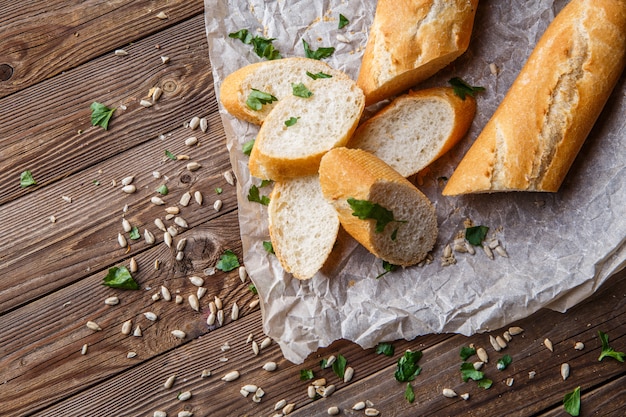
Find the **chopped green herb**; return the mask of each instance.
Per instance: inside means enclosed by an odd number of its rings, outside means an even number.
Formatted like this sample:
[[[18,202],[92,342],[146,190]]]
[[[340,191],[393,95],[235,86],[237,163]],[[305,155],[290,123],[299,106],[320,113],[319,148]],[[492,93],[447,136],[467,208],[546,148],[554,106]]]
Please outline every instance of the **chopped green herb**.
[[[109,269],[107,274],[103,280],[103,284],[112,288],[132,290],[136,290],[139,289],[139,285],[137,283],[132,277],[129,271],[124,265],[120,267],[113,267]]]
[[[565,411],[572,416],[579,416],[580,412],[581,400],[580,385],[571,392],[564,395],[563,402],[563,406]]]
[[[216,187],[215,190],[216,194],[220,195],[221,193],[222,195],[223,189],[220,187]]]
[[[313,379],[314,378],[314,374],[312,370],[307,369],[303,369],[301,370],[300,371],[300,380],[304,381]]]
[[[410,403],[413,403],[415,399],[415,394],[412,386],[410,382],[407,382],[407,384],[404,395],[405,399]]]
[[[246,105],[251,109],[257,111],[261,110],[263,105],[271,103],[278,100],[276,97],[268,93],[252,88],[250,93],[246,101]]]
[[[257,293],[258,295],[258,292],[256,286],[252,284],[251,283],[248,287],[248,288],[252,293],[256,295]]]
[[[247,197],[248,201],[252,202],[256,202],[261,204],[264,205],[268,205],[270,201],[270,198],[266,196],[261,196],[259,190],[259,189],[256,185],[252,185],[250,189]]]
[[[244,44],[250,44],[251,42],[253,37],[251,33],[246,29],[242,29],[238,31],[237,32],[229,33],[228,37],[241,40]]]
[[[254,36],[246,29],[242,29],[240,30],[229,34],[229,37],[241,40],[245,44],[251,44],[255,53],[262,58],[266,58],[269,60],[280,59],[281,57],[280,52],[272,45],[274,38],[265,38],[258,36]]]
[[[394,219],[393,212],[375,203],[365,200],[358,200],[350,197],[347,201],[353,211],[352,215],[357,217],[362,220],[371,219],[376,220],[375,232],[378,233],[382,232],[387,224],[391,222],[399,222],[403,223],[404,221]]]
[[[306,57],[309,58],[319,60],[329,57],[334,53],[335,49],[334,47],[321,47],[316,50],[310,49],[309,44],[303,39],[303,44]]]
[[[255,142],[255,141],[254,139],[244,143],[242,146],[242,152],[246,155],[250,156],[253,147]]]
[[[394,347],[391,343],[387,343],[381,342],[376,347],[376,348],[375,352],[378,354],[382,354],[389,357],[393,356],[395,348]]]
[[[230,250],[226,250],[220,257],[220,258],[216,265],[216,268],[225,272],[231,271],[239,267],[240,265],[236,254]]]
[[[475,369],[472,363],[463,362],[460,367],[462,379],[465,383],[470,379],[477,381],[481,381],[484,377],[484,373]]]
[[[165,150],[165,153],[166,157],[172,160],[176,160],[177,159],[176,155],[171,152],[167,150]]]
[[[480,246],[485,238],[490,227],[484,226],[472,226],[474,227],[469,227],[465,229],[465,239],[471,244],[475,246]]]
[[[422,355],[422,351],[413,351],[407,350],[402,357],[398,359],[397,368],[394,374],[395,379],[399,382],[407,382],[413,380],[421,371],[421,367],[416,363],[421,359]]]
[[[169,191],[167,186],[164,184],[162,184],[162,185],[158,187],[156,191],[160,194],[163,195],[167,195]]]
[[[345,369],[347,364],[347,360],[343,355],[339,354],[338,354],[335,361],[332,365],[333,372],[341,379],[345,378],[344,377]]]
[[[467,360],[467,359],[475,354],[476,354],[476,349],[471,347],[463,346],[460,351],[460,356],[463,361]]]
[[[307,70],[306,75],[315,80],[322,78],[332,78],[332,76],[328,74],[321,72],[314,74],[308,71]]]
[[[485,87],[473,86],[470,85],[460,78],[455,77],[451,79],[450,78],[449,82],[453,87],[454,93],[462,99],[464,100],[467,94],[473,97],[478,93],[485,91]]]
[[[116,109],[114,107],[113,109],[109,108],[103,104],[98,102],[93,102],[90,107],[92,112],[91,115],[91,122],[93,126],[101,126],[104,130],[108,130],[108,124],[113,114]]]
[[[284,122],[284,124],[288,127],[295,125],[300,117],[290,117],[289,119]]]
[[[263,241],[263,247],[266,251],[267,252],[271,254],[275,254],[273,247],[273,245],[271,241]]]
[[[292,94],[295,96],[303,98],[308,98],[312,96],[313,94],[303,83],[293,84],[292,82]]]
[[[378,279],[390,272],[392,272],[398,269],[399,267],[398,265],[394,265],[384,260],[383,259],[382,264],[384,271],[375,278]]]
[[[505,355],[497,361],[497,369],[501,371],[505,369],[511,364],[512,360],[511,356],[507,354],[508,355]]]
[[[259,186],[259,188],[262,188],[266,186],[271,184],[272,182],[272,180],[269,180],[266,179],[262,180]]]
[[[608,335],[599,330],[598,332],[602,345],[602,350],[600,355],[598,359],[600,361],[607,357],[611,357],[615,359],[620,362],[624,362],[625,358],[625,352],[618,352],[609,346],[609,342]]]
[[[131,240],[136,240],[140,239],[141,235],[139,230],[138,227],[134,226],[131,229],[130,233],[129,231],[129,236]]]
[[[23,188],[33,185],[36,185],[36,181],[33,176],[30,170],[26,170],[20,174],[20,186]]]
[[[339,20],[338,29],[342,29],[344,27],[348,24],[349,24],[349,21],[344,15],[340,14],[339,16]]]
[[[493,382],[493,381],[487,378],[483,378],[477,381],[477,385],[481,388],[485,389],[489,389],[492,386]]]
[[[97,186],[101,185],[99,184],[101,183],[97,180],[93,180],[92,183]]]

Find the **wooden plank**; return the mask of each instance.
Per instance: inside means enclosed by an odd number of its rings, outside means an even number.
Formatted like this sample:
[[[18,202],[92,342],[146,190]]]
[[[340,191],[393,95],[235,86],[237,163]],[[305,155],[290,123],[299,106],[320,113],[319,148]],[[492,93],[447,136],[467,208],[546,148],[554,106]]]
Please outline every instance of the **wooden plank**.
[[[90,62],[74,70],[0,100],[0,109],[9,109],[11,116],[2,116],[3,122],[0,128],[1,145],[0,160],[0,205],[95,164],[144,142],[172,131],[196,115],[205,116],[216,113],[211,121],[213,127],[222,124],[218,118],[202,15],[198,16],[127,47],[130,56],[122,57],[107,55]],[[99,127],[92,127],[90,121],[90,105],[95,100],[117,109],[107,131]],[[162,98],[152,107],[147,109],[140,106],[139,101],[155,86],[160,86],[164,91]],[[19,188],[19,174],[29,168],[38,182],[37,186],[24,189]],[[159,57],[164,54],[171,56],[171,62],[164,66]],[[215,131],[221,136],[224,129],[211,127],[211,132]],[[160,50],[155,49],[155,45],[161,45]]]
[[[0,97],[4,97],[75,67],[103,54],[112,54],[115,49],[126,48],[130,43],[201,13],[203,9],[203,1],[172,0],[165,3],[144,0],[136,1],[127,0],[105,1],[26,1],[14,2],[2,0],[0,4],[3,13],[0,19]],[[164,20],[155,17],[159,11],[167,12],[168,18]]]

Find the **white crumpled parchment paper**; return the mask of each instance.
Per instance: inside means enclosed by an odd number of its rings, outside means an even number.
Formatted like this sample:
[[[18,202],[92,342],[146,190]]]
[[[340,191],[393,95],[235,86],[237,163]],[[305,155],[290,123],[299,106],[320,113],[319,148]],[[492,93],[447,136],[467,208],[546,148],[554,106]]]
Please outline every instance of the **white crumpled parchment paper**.
[[[494,111],[548,24],[563,6],[565,1],[540,0],[531,2],[479,2],[470,48],[462,57],[417,88],[448,84],[447,80],[456,75],[470,83],[487,89],[477,97],[478,111],[469,134],[451,153],[432,165],[418,186],[436,205],[440,231],[431,264],[397,271],[376,279],[383,265],[342,230],[333,254],[321,272],[308,281],[300,281],[284,273],[277,259],[262,248],[262,242],[269,240],[265,207],[247,201],[248,188],[259,181],[249,176],[246,156],[241,153],[241,144],[255,138],[258,127],[237,120],[221,110],[239,193],[239,215],[245,264],[261,298],[264,331],[278,342],[286,359],[299,364],[311,353],[343,337],[369,349],[379,342],[443,332],[469,334],[496,329],[545,307],[564,311],[593,293],[604,281],[625,266],[626,206],[626,82],[622,77],[558,193],[508,193],[442,198],[442,177],[448,177]],[[303,39],[314,49],[324,46],[336,46],[336,53],[326,62],[356,78],[376,4],[374,0],[326,0],[231,1],[205,0],[206,27],[217,97],[222,79],[238,68],[260,60],[249,46],[227,35],[245,27],[255,34],[275,39],[274,44],[284,57],[304,56]],[[490,259],[480,250],[474,255],[456,253],[457,264],[441,266],[442,247],[451,242],[468,218],[478,225],[490,226],[489,238],[498,238],[510,256]],[[347,26],[338,30],[339,13],[350,19]],[[496,76],[490,70],[491,63],[500,69]],[[343,35],[350,43],[340,42],[336,35]]]

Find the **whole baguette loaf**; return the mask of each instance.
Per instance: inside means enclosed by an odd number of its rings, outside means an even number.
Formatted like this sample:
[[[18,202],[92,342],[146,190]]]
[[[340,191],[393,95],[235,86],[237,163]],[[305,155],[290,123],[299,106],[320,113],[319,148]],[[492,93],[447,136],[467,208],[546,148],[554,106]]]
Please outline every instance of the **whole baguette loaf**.
[[[450,1],[434,0],[379,0],[371,27],[357,82],[366,95],[366,106],[391,97],[412,87],[436,73],[465,52],[469,44],[478,0],[454,0]]]
[[[322,195],[318,175],[304,176],[275,183],[268,208],[269,228],[270,236],[274,251],[284,269],[298,279],[309,279],[323,266],[335,243],[339,229],[339,222],[337,212]]]
[[[372,153],[388,164],[403,176],[408,177],[422,170],[453,147],[467,132],[472,123],[476,110],[476,100],[469,95],[462,99],[450,87],[437,87],[416,91],[411,91],[407,94],[399,96],[368,120],[359,126],[348,143],[348,147],[362,149]]]
[[[535,191],[556,192],[559,188],[621,74],[626,63],[626,0],[571,0],[548,26],[510,89],[492,117],[459,164],[443,191],[443,195],[452,195],[501,191]]]
[[[306,81],[305,85],[313,94],[307,98],[294,95],[289,95],[280,100],[266,118],[258,133],[250,155],[249,166],[251,175],[258,178],[279,181],[300,176],[317,174],[321,157],[330,149],[345,145],[356,128],[364,108],[364,94],[352,79],[335,77]],[[286,121],[295,119],[292,125],[287,126]]]
[[[319,173],[322,193],[337,211],[340,223],[346,231],[374,255],[394,265],[407,266],[419,263],[434,246],[438,231],[437,221],[434,207],[425,195],[395,170],[374,155],[359,149],[335,148],[324,155],[320,164]],[[383,230],[377,230],[377,220],[360,218],[355,215],[348,199],[352,199],[372,203],[392,212],[394,220],[384,226]]]
[[[251,92],[255,89],[274,96],[279,101],[285,97],[292,95],[292,84],[307,83],[313,79],[306,73],[316,74],[321,73],[334,77],[345,79],[349,78],[346,74],[333,68],[321,61],[313,59],[298,57],[280,59],[260,62],[245,66],[225,77],[220,87],[220,101],[225,109],[234,116],[242,120],[260,125],[273,108],[277,102],[265,104],[260,110],[252,110],[246,103]]]

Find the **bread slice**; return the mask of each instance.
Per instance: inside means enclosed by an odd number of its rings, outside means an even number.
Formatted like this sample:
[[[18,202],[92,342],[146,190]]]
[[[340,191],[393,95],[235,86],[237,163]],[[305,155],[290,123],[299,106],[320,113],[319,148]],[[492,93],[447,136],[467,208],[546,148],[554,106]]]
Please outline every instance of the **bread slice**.
[[[224,108],[235,117],[255,124],[260,125],[276,104],[276,101],[263,105],[260,110],[253,110],[245,103],[253,89],[267,93],[276,97],[279,101],[285,97],[292,95],[292,84],[307,83],[313,79],[306,73],[314,74],[323,73],[333,77],[345,79],[349,78],[346,74],[333,68],[321,61],[313,59],[298,57],[293,57],[275,60],[263,61],[245,66],[225,77],[220,87],[220,101]]]
[[[407,94],[398,97],[367,121],[358,127],[348,144],[348,147],[362,149],[374,154],[400,173],[403,177],[408,177],[422,170],[453,147],[466,134],[472,123],[476,110],[476,100],[469,95],[462,99],[450,87],[437,87],[418,91],[411,91]]]
[[[323,266],[335,243],[339,228],[339,219],[336,211],[322,195],[318,175],[311,175],[275,183],[268,208],[269,224],[269,231],[274,251],[285,271],[292,273],[294,277],[302,280],[310,278]]]
[[[545,31],[497,110],[461,161],[443,191],[444,195],[506,191],[534,191],[557,192],[561,184],[626,65],[626,2],[622,0],[571,0],[559,13]]]
[[[258,178],[279,181],[299,176],[313,175],[317,173],[321,157],[329,150],[335,147],[344,146],[356,128],[364,108],[364,95],[352,79],[334,78],[309,80],[303,84],[314,94],[307,98],[294,95],[290,95],[279,101],[263,123],[256,138],[249,160],[249,167],[251,175]],[[286,122],[292,118],[297,118],[295,124],[287,127]]]
[[[394,265],[407,266],[416,264],[423,260],[435,244],[438,232],[435,210],[429,199],[410,182],[384,162],[368,152],[359,149],[337,148],[328,152],[322,159],[319,171],[321,189],[324,196],[337,211],[342,227],[354,238],[376,256]],[[363,220],[353,214],[354,210],[348,202],[351,198],[376,204],[393,213],[393,221],[385,225],[383,231],[377,231],[377,221],[370,219]]]
[[[440,0],[379,0],[371,27],[357,82],[366,95],[366,106],[391,97],[411,88],[436,73],[465,52],[469,44],[478,0],[454,0],[445,2]]]

